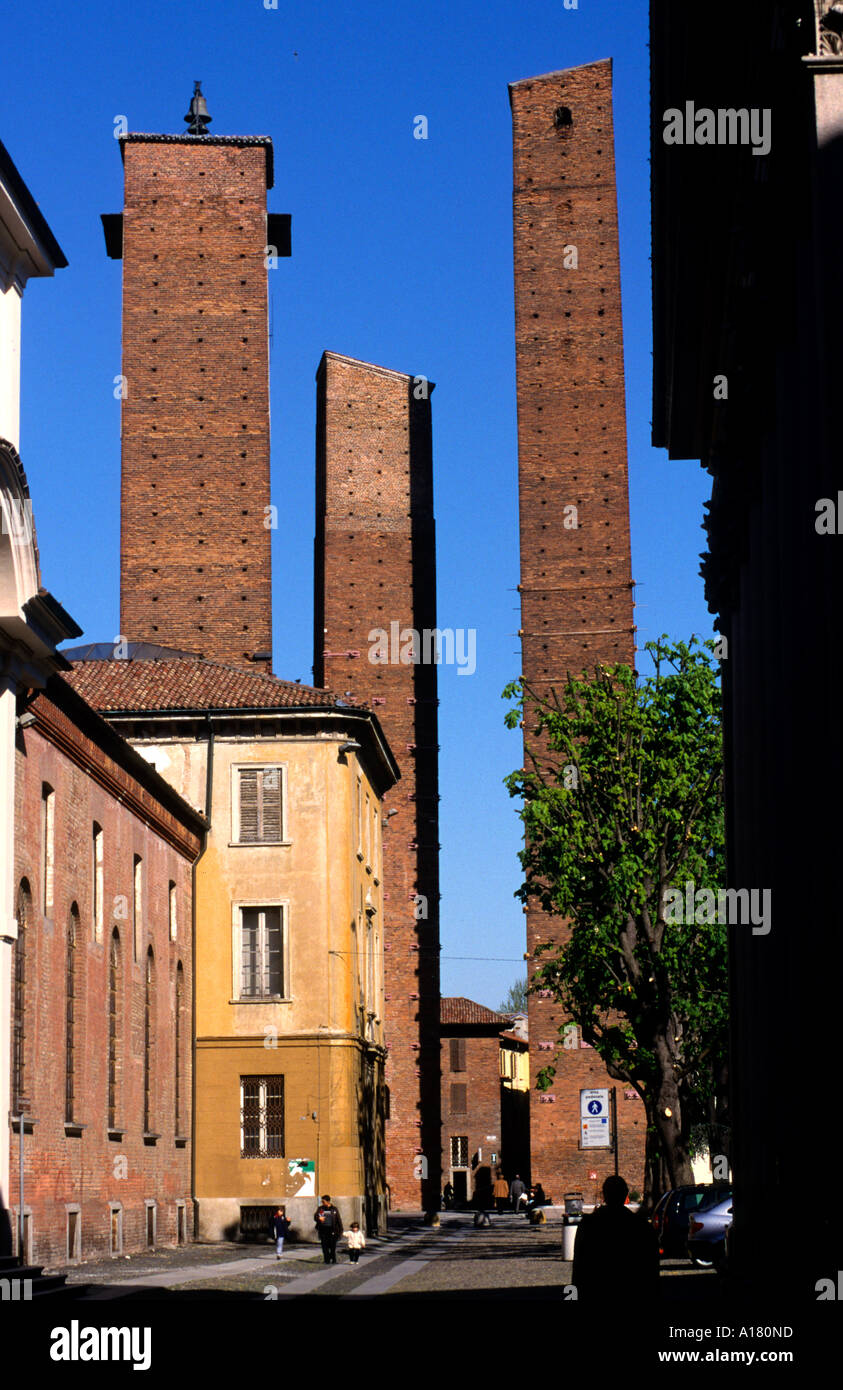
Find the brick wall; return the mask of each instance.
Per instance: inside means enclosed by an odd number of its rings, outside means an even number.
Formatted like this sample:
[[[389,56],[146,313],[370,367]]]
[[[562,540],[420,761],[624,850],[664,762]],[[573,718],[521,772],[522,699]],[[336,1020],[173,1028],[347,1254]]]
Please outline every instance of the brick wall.
[[[613,143],[611,61],[606,61],[519,82],[510,86],[514,157],[514,242],[522,615],[522,673],[530,685],[542,692],[601,663],[634,662],[634,646],[618,235]],[[564,1016],[552,1001],[531,995],[529,1001],[532,1182],[541,1181],[548,1195],[558,1199],[566,1188],[593,1192],[614,1163],[608,1151],[579,1149],[579,1090],[614,1085],[591,1049],[562,1050],[553,1090],[543,1097],[535,1090],[535,1071],[550,1060]],[[620,1165],[632,1186],[643,1183],[644,1117],[640,1101],[627,1101],[618,1086]],[[527,944],[531,955],[539,941],[563,939],[567,924],[531,908],[527,915]]]
[[[387,1176],[393,1206],[438,1207],[440,1152],[439,1113],[439,961],[437,676],[435,664],[370,663],[371,630],[435,629],[435,536],[433,519],[430,400],[415,398],[414,378],[327,352],[318,370],[314,683],[373,706],[401,769],[401,782],[384,797],[385,983],[388,1060]],[[427,1157],[429,1180],[424,1189],[413,1173],[418,1154]]]
[[[32,707],[39,721],[19,736],[16,776],[16,889],[26,882],[30,894],[17,896],[25,943],[24,1092],[27,1101],[25,1133],[25,1209],[31,1212],[33,1259],[48,1266],[65,1263],[67,1207],[79,1205],[82,1259],[106,1255],[111,1251],[111,1202],[123,1206],[123,1252],[146,1249],[146,1201],[156,1201],[157,1244],[177,1242],[177,1203],[184,1203],[184,1231],[188,1241],[193,1232],[189,1136],[191,1132],[192,894],[191,860],[199,841],[177,848],[172,842],[175,821],[138,783],[42,695]],[[126,1131],[121,1139],[108,1137],[109,955],[114,928],[119,931],[121,968],[118,994],[117,1125]],[[73,1035],[73,1132],[66,1128],[68,930],[74,903],[78,909],[75,936]],[[151,1019],[150,1130],[160,1137],[144,1141],[145,960],[150,945],[154,955]],[[53,905],[44,901],[42,785],[54,789]],[[93,907],[93,823],[97,821],[103,832],[103,908],[101,933],[95,931]],[[132,938],[133,864],[136,854],[142,859],[143,908],[136,958]],[[176,979],[181,964],[179,1130],[176,1134],[175,1056]],[[11,1204],[18,1201],[18,1134],[11,1135]],[[169,939],[169,882],[176,883],[176,940]],[[117,796],[147,805],[148,819],[132,812]]]
[[[165,142],[133,136],[124,142],[125,202],[123,217],[123,374],[128,392],[122,404],[121,632],[131,640],[148,640],[197,652],[212,658],[244,665],[254,652],[271,650],[270,538],[269,447],[267,276],[264,260],[266,237],[267,150],[264,145],[222,145],[198,140]]]
[[[497,1031],[485,1036],[467,1029],[453,1028],[443,1032],[441,1043],[443,1157],[443,1181],[453,1180],[451,1161],[451,1137],[467,1136],[470,1173],[468,1181],[468,1196],[473,1193],[475,1175],[479,1167],[489,1167],[494,1152],[510,1177],[502,1147],[501,1083],[500,1074],[500,1043]],[[451,1039],[462,1044],[462,1067],[452,1068]],[[465,1108],[460,1105],[464,1093]]]

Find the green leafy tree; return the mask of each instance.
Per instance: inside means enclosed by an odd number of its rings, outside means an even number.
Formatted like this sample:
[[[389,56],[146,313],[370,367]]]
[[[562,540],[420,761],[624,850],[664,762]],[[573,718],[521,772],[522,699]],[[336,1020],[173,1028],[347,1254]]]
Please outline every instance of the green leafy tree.
[[[527,1011],[528,982],[526,978],[515,981],[510,987],[506,997],[499,1006],[499,1012],[506,1014],[521,1014]]]
[[[604,1062],[610,1076],[639,1092],[648,1116],[645,1200],[652,1201],[665,1186],[690,1182],[692,1130],[708,1118],[712,1095],[725,1063],[727,1018],[726,927],[715,921],[700,921],[697,907],[686,922],[670,892],[721,888],[725,881],[721,704],[713,641],[672,644],[666,636],[648,645],[655,674],[639,681],[629,666],[600,667],[592,678],[568,679],[563,692],[543,699],[519,680],[506,688],[503,697],[517,701],[505,718],[509,728],[526,727],[525,767],[505,779],[511,796],[520,798],[526,844],[520,856],[526,879],[516,896],[570,922],[561,944],[542,943],[531,987],[549,989]],[[548,1089],[559,1063],[560,1053],[539,1076],[539,1089]]]

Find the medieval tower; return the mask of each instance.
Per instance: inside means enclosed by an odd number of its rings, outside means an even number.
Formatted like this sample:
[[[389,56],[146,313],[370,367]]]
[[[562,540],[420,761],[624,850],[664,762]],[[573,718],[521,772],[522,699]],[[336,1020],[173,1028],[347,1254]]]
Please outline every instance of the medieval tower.
[[[514,153],[514,252],[521,573],[522,674],[527,684],[541,694],[604,663],[635,663],[618,233],[613,140],[611,60],[516,82],[510,86]],[[558,1200],[566,1188],[582,1190],[590,1201],[613,1161],[610,1150],[588,1147],[595,1135],[584,1139],[581,1091],[615,1086],[596,1054],[571,1033],[575,1046],[562,1048],[558,1032],[566,1020],[553,999],[529,995],[532,1177]],[[620,1169],[637,1180],[643,1172],[645,1125],[643,1106],[617,1088]],[[564,939],[567,924],[531,905],[527,913],[527,948],[531,961],[538,942]],[[560,1049],[555,1082],[547,1094],[535,1090],[536,1073]],[[535,741],[528,716],[525,728],[525,747]]]
[[[401,782],[384,798],[385,980],[388,1056],[387,1175],[393,1205],[438,1210],[440,1186],[438,763],[437,669],[422,635],[436,628],[435,539],[433,508],[430,382],[326,351],[317,372],[317,500],[316,505],[314,682],[352,701],[372,704],[401,769]]]
[[[289,218],[267,215],[267,191],[273,183],[273,148],[269,137],[214,136],[207,132],[208,114],[197,84],[185,135],[125,134],[120,139],[125,181],[124,213],[103,217],[109,255],[123,258],[122,371],[118,389],[122,398],[121,633],[128,641],[144,640],[236,664],[257,663],[260,670],[271,665],[271,609],[267,269],[270,254],[289,254]]]

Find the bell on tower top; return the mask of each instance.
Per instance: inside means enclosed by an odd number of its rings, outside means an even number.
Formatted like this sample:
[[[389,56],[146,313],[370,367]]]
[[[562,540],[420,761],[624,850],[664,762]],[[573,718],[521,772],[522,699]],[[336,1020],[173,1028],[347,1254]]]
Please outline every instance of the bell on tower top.
[[[206,102],[201,91],[201,80],[196,80],[194,84],[194,91],[188,114],[183,118],[188,124],[187,133],[191,135],[204,135],[208,133],[206,128],[212,119],[208,113]]]

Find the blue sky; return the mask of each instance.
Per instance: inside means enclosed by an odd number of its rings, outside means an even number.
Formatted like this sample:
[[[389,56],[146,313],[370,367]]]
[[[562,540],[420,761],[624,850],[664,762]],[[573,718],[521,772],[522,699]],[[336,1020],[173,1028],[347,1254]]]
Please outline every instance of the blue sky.
[[[417,7],[380,3],[284,3],[267,10],[262,0],[204,0],[201,5],[56,1],[15,14],[15,61],[5,64],[1,136],[70,261],[54,280],[29,282],[24,304],[21,454],[32,492],[44,581],[94,642],[119,632],[119,404],[111,395],[120,364],[120,264],[106,258],[98,214],[122,208],[122,170],[113,122],[125,114],[130,130],[181,132],[195,78],[201,78],[216,134],[271,134],[275,145],[275,182],[269,210],[292,213],[293,257],[271,272],[272,501],[279,507],[279,530],[273,533],[274,655],[277,675],[311,681],[315,370],[325,348],[432,379],[440,626],[477,629],[477,672],[471,678],[440,668],[443,994],[464,994],[494,1008],[524,967],[524,920],[518,903],[520,824],[501,779],[520,762],[520,738],[503,727],[502,687],[519,672],[517,477],[512,266],[510,81],[607,57],[613,58],[628,416],[633,561],[639,646],[664,631],[678,638],[712,632],[698,569],[708,477],[695,462],[672,462],[650,447],[651,371],[647,5],[644,0],[580,0],[576,10],[542,0],[436,0]],[[413,139],[413,118],[428,117],[428,140]]]

